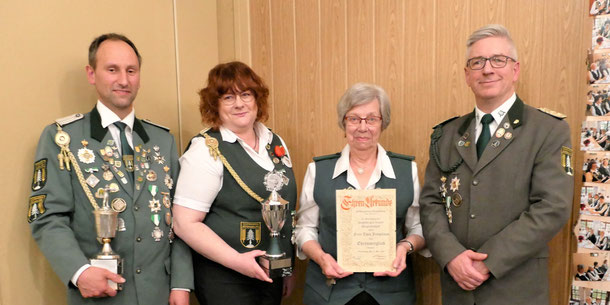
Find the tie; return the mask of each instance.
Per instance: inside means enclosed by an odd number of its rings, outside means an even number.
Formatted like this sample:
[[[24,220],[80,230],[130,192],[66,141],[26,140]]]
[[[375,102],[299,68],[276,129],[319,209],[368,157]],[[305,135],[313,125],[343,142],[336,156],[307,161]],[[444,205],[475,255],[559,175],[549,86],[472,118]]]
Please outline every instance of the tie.
[[[127,175],[133,182],[133,155],[134,153],[126,138],[125,132],[126,124],[122,122],[115,122],[114,124],[120,131],[121,152],[123,161],[125,165],[126,170],[131,174]]]
[[[480,159],[481,156],[490,139],[491,135],[490,134],[489,125],[493,120],[493,116],[490,114],[486,114],[481,118],[482,130],[482,131],[480,135],[476,144],[477,150],[477,157]]]

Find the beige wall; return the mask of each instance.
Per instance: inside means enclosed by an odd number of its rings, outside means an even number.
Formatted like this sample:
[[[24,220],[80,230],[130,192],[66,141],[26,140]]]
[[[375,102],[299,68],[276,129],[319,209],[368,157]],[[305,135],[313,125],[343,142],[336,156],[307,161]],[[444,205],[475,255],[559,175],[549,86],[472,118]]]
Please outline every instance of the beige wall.
[[[135,42],[143,57],[141,89],[135,103],[138,116],[149,119],[172,128],[172,133],[184,143],[201,128],[196,115],[196,89],[202,86],[207,72],[218,60],[216,1],[176,1],[176,15],[173,1],[118,0],[96,1],[78,1],[60,0],[50,1],[34,0],[30,1],[0,1],[0,65],[5,73],[0,73],[0,99],[5,110],[0,121],[0,128],[5,148],[0,152],[3,162],[0,184],[3,201],[0,246],[0,304],[65,304],[65,287],[54,273],[31,237],[26,219],[27,207],[36,144],[42,128],[57,118],[78,112],[88,112],[93,106],[97,96],[86,80],[84,68],[87,63],[87,49],[91,40],[102,32],[122,32]],[[183,137],[178,137],[181,126]]]

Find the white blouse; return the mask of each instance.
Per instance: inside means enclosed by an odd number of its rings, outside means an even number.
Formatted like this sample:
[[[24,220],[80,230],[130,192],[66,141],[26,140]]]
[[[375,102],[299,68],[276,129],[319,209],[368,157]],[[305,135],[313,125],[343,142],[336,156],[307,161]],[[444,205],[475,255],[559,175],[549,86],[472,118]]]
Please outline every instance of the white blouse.
[[[297,257],[303,260],[307,258],[302,251],[302,245],[309,240],[313,240],[318,241],[319,213],[319,208],[313,197],[316,169],[315,162],[311,162],[308,166],[304,180],[297,215],[296,235],[297,253]],[[349,164],[349,156],[350,148],[348,144],[344,147],[338,160],[335,166],[332,178],[335,178],[347,170],[347,182],[356,189],[374,189],[376,184],[381,178],[382,174],[388,178],[392,179],[396,178],[390,159],[387,155],[386,151],[382,146],[378,144],[377,162],[369,181],[365,187],[360,186],[356,177]],[[419,211],[419,199],[420,189],[417,172],[417,166],[415,162],[412,162],[413,196],[413,204],[408,208],[405,221],[405,226],[407,230],[407,236],[416,235],[423,237]]]

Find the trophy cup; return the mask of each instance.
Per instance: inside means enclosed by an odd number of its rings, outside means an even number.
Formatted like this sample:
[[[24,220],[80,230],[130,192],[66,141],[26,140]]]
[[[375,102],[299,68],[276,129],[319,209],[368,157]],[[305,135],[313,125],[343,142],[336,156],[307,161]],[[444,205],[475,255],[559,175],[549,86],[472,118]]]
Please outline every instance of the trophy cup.
[[[264,255],[259,258],[259,263],[270,278],[284,277],[292,275],[292,260],[281,250],[280,243],[280,232],[285,223],[287,211],[289,208],[289,202],[283,199],[278,193],[284,185],[288,184],[289,180],[283,173],[274,170],[266,174],[264,180],[264,184],[267,190],[271,192],[269,198],[262,203],[261,212],[265,223],[270,232],[270,237],[269,247]]]
[[[114,253],[110,245],[111,240],[115,237],[118,225],[118,212],[111,209],[108,202],[109,200],[109,186],[106,184],[104,191],[103,202],[102,207],[94,210],[95,224],[98,241],[103,244],[102,251],[93,258],[90,259],[90,265],[106,269],[114,273],[121,274],[122,272],[123,261],[118,254]],[[108,285],[115,290],[119,290],[123,289],[121,284],[108,280]]]

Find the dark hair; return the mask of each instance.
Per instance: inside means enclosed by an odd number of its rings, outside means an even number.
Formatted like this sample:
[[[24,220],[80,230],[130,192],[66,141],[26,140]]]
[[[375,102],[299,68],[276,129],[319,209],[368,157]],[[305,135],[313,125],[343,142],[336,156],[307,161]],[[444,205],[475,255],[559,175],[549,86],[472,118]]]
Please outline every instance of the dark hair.
[[[199,91],[200,99],[200,103],[199,108],[203,123],[214,129],[218,129],[222,124],[219,114],[219,100],[221,96],[228,93],[234,94],[248,90],[251,90],[255,98],[258,110],[257,111],[256,121],[265,121],[268,117],[268,100],[269,91],[263,80],[247,65],[238,61],[219,64],[209,71],[208,77],[207,86]]]
[[[125,36],[120,34],[114,33],[106,33],[95,38],[91,43],[89,47],[88,62],[90,66],[94,69],[96,68],[96,54],[100,46],[104,41],[109,40],[117,40],[122,41],[128,44],[134,51],[138,59],[139,66],[141,67],[142,59],[134,43]]]

